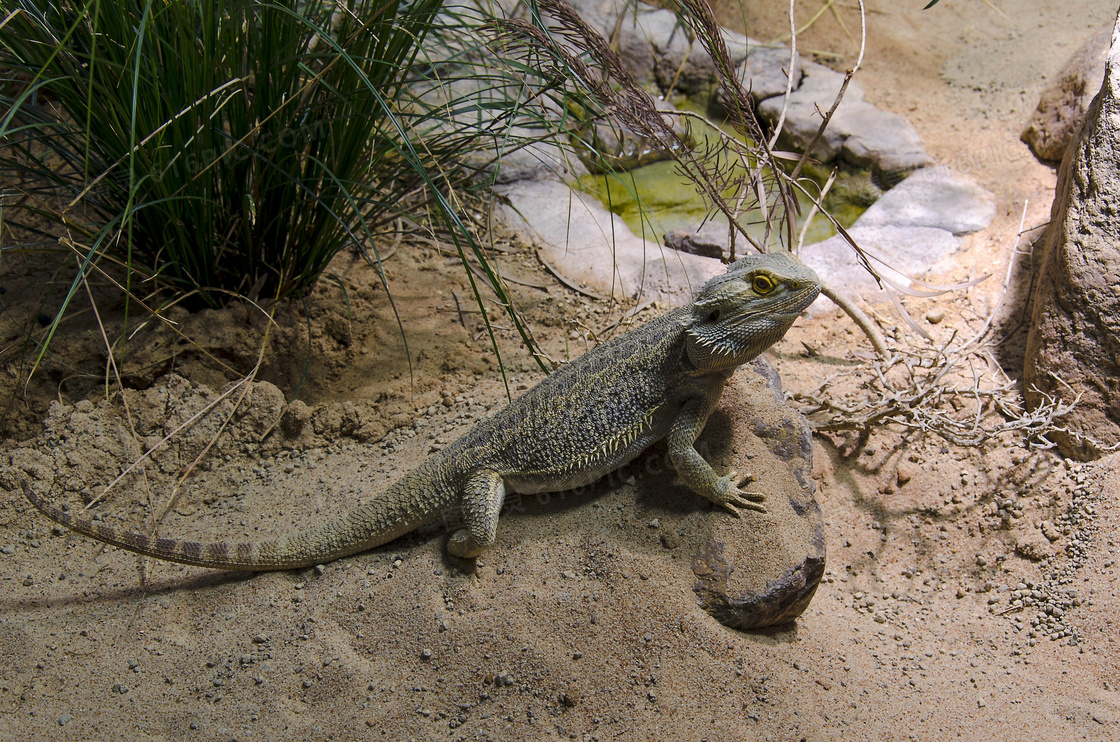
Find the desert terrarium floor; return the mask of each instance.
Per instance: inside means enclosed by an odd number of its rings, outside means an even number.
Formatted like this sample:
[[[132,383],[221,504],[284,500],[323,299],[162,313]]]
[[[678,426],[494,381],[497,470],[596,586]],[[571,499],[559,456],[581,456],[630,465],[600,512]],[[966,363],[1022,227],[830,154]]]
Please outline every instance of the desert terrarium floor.
[[[816,438],[814,471],[826,524],[828,572],[808,610],[791,626],[751,635],[725,629],[698,606],[693,590],[692,556],[661,537],[676,518],[725,517],[692,500],[673,508],[612,494],[527,499],[503,520],[498,543],[469,574],[444,557],[444,534],[432,530],[318,569],[248,576],[154,563],[59,532],[35,513],[14,487],[20,472],[61,462],[107,477],[96,449],[111,430],[103,373],[93,315],[85,313],[54,341],[58,361],[25,387],[5,373],[6,429],[0,516],[0,736],[6,739],[377,739],[1108,740],[1120,737],[1117,568],[1119,459],[1074,466],[1007,435],[975,449],[883,427],[864,442],[840,435]],[[412,356],[411,370],[385,294],[373,273],[345,256],[333,268],[348,290],[326,281],[310,299],[310,337],[301,307],[281,311],[259,376],[289,395],[300,385],[307,423],[296,445],[259,435],[275,422],[282,394],[260,385],[242,401],[244,412],[185,485],[162,531],[201,539],[264,535],[319,521],[411,468],[507,398],[461,267],[431,247],[403,248],[386,265]],[[862,85],[876,105],[908,116],[937,160],[969,172],[997,196],[994,225],[966,239],[945,282],[991,271],[996,277],[969,290],[906,306],[935,338],[973,331],[995,304],[1021,221],[1035,227],[1048,219],[1055,173],[1032,159],[1017,135],[1043,84],[1085,36],[1110,23],[1115,9],[1102,2],[1019,3],[1010,21],[982,3],[944,1],[926,13],[885,4],[869,15],[869,50]],[[141,426],[178,425],[184,411],[215,400],[233,377],[252,368],[265,321],[253,310],[240,305],[179,319],[200,348],[172,355],[157,332],[136,335],[130,413]],[[539,342],[556,359],[571,357],[615,331],[627,308],[594,303],[553,281],[526,246],[510,245],[499,261]],[[771,354],[788,391],[810,393],[825,378],[871,355],[848,319],[828,314],[800,321]],[[507,327],[497,328],[515,395],[542,377]],[[799,43],[848,58],[855,52],[827,14]],[[142,525],[146,493],[117,491],[106,511]],[[170,482],[193,461],[169,455],[150,465],[152,482]],[[32,264],[6,261],[2,278],[8,295],[37,275]],[[775,16],[751,19],[751,36],[774,38],[787,22]],[[188,434],[206,441],[220,423],[211,420]],[[886,332],[904,324],[882,307]],[[152,502],[163,503],[170,490],[153,487]]]

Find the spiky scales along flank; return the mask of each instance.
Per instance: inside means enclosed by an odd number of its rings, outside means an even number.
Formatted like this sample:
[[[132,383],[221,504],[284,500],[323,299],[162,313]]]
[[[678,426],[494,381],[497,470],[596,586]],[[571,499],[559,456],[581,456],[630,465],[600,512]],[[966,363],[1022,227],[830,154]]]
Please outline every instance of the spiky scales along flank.
[[[466,525],[451,536],[447,548],[454,557],[474,558],[495,542],[499,514],[507,492],[554,492],[588,484],[634,459],[656,440],[667,439],[669,456],[681,480],[694,492],[737,516],[742,508],[763,512],[763,494],[741,491],[739,474],[717,475],[693,447],[731,374],[779,339],[821,291],[817,274],[784,252],[744,257],[707,283],[692,302],[600,346],[563,367],[390,487],[319,527],[253,543],[203,543],[126,533],[62,511],[37,496],[26,481],[22,485],[27,499],[48,518],[78,533],[137,553],[169,561],[220,569],[268,571],[298,568],[327,562],[387,543],[457,507]]]

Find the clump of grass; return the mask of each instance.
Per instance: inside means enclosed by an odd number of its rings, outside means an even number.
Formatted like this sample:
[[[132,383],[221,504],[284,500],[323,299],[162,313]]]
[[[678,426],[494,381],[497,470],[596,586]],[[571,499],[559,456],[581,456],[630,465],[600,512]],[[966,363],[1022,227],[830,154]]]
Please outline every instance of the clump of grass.
[[[526,103],[517,75],[502,71],[476,30],[491,9],[444,5],[442,0],[237,0],[231,3],[20,0],[0,18],[0,228],[5,250],[62,249],[64,265],[55,276],[73,276],[60,304],[51,301],[49,326],[28,335],[38,346],[37,366],[86,277],[97,276],[123,292],[126,316],[179,303],[196,310],[244,297],[264,305],[307,293],[339,250],[355,247],[380,269],[379,244],[399,244],[402,231],[422,230],[457,249],[500,362],[501,356],[483,296],[488,285],[531,350],[532,342],[482,244],[478,220],[465,217],[471,199],[499,170],[493,159],[554,133]]]
[[[1,106],[9,111],[0,124],[0,170],[13,224],[33,212],[88,244],[87,261],[103,254],[141,279],[156,278],[194,296],[194,305],[220,305],[232,292],[276,299],[305,293],[335,254],[348,245],[372,246],[371,234],[397,215],[401,202],[423,182],[425,162],[409,144],[409,126],[394,105],[441,0],[357,0],[348,7],[332,2],[51,2],[21,1],[0,28]]]

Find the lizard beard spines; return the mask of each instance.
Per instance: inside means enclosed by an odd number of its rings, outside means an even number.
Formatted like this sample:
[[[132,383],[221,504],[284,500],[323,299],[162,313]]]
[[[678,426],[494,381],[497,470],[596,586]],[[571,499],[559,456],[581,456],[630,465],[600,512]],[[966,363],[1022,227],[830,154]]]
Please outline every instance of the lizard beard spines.
[[[714,278],[707,282],[694,303],[685,330],[689,358],[699,370],[712,371],[735,367],[752,359],[783,336],[799,314],[815,300],[820,291],[820,280],[813,271],[785,253],[751,256],[733,264],[726,274]]]

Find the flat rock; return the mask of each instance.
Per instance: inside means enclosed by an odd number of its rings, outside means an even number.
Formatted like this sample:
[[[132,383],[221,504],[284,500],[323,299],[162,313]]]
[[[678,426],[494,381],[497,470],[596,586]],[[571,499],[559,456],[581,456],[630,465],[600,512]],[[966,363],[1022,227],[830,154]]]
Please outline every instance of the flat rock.
[[[766,45],[748,38],[748,52],[746,60],[737,68],[736,76],[749,95],[755,107],[764,100],[785,94],[790,77],[787,72],[791,65],[790,48],[778,45]],[[712,112],[716,115],[724,115],[727,106],[726,93],[722,87],[714,95],[712,103]],[[794,55],[792,60],[793,78],[792,89],[796,90],[800,86],[803,73],[800,55]]]
[[[922,277],[941,261],[947,258],[959,245],[957,238],[947,230],[932,227],[910,226],[861,227],[858,223],[847,232],[870,255],[873,267],[888,280],[904,287],[911,286],[910,277]],[[824,241],[803,247],[800,255],[801,259],[837,290],[850,296],[862,295],[865,300],[874,302],[887,300],[875,279],[859,262],[855,252],[842,236],[837,235]],[[831,301],[818,299],[814,310],[830,309]]]
[[[897,114],[879,109],[864,101],[845,109],[842,103],[830,125],[835,127],[843,139],[841,158],[855,167],[871,169],[881,176],[884,182],[893,182],[899,175],[933,164],[916,130],[907,120]]]
[[[995,215],[993,196],[968,177],[957,174],[945,166],[919,169],[879,198],[848,231],[858,244],[878,259],[871,262],[890,281],[909,287],[909,277],[920,278],[950,256],[960,243],[955,236],[985,228]],[[888,300],[886,295],[859,261],[854,251],[843,237],[837,236],[802,248],[801,258],[828,282],[843,292],[875,302]],[[728,238],[726,228],[709,224],[695,230],[677,230],[666,235],[665,246],[695,254],[715,256],[727,253]],[[822,297],[814,306],[814,313],[832,309],[831,301]]]
[[[538,247],[541,259],[568,282],[580,286],[593,295],[638,301],[654,300],[676,305],[685,304],[708,279],[725,271],[725,266],[717,260],[679,252],[635,236],[620,217],[609,212],[593,197],[573,190],[563,183],[548,180],[519,183],[499,190],[507,202],[496,208],[496,216],[502,225]]]
[[[748,55],[737,71],[739,80],[748,88],[753,99],[757,102],[785,93],[791,76],[793,80],[792,88],[797,89],[800,85],[803,73],[800,55],[792,55],[792,76],[788,72],[791,66],[791,58],[790,49],[784,46],[767,46],[749,39]]]
[[[729,231],[727,226],[711,223],[707,223],[695,229],[680,229],[667,232],[664,239],[664,245],[668,248],[690,254],[723,260],[729,257]]]
[[[786,144],[800,151],[805,151],[823,121],[822,113],[829,110],[841,88],[844,76],[820,64],[809,62],[803,62],[804,75],[798,87],[789,97],[787,105],[784,96],[771,97],[761,102],[758,110],[760,116],[772,125],[776,125],[785,107],[782,139]],[[845,136],[834,126],[830,125],[813,150],[813,156],[824,162],[832,161],[840,154]],[[857,82],[851,81],[833,118],[864,102],[864,92]]]
[[[767,513],[745,512],[740,518],[722,517],[715,519],[709,538],[694,561],[693,569],[698,581],[693,588],[702,607],[723,624],[743,631],[791,622],[807,608],[824,573],[826,555],[822,513],[814,496],[816,485],[811,476],[812,458],[812,435],[806,420],[785,401],[776,371],[762,358],[735,373],[698,443],[699,450],[708,449],[709,461],[717,461],[725,449],[731,468],[741,473],[752,473],[756,479],[744,488],[765,493]]]
[[[969,233],[988,227],[995,214],[994,196],[969,177],[957,174],[945,166],[917,169],[893,188],[886,192],[861,215],[855,225],[862,228],[891,226],[900,227],[931,227],[946,230],[956,235]]]
[[[864,100],[864,92],[857,82],[851,81],[828,127],[811,153],[823,163],[841,157],[854,166],[873,169],[890,181],[896,174],[932,164],[932,158],[926,153],[916,130],[901,116],[879,109]],[[804,76],[799,87],[790,95],[787,105],[784,96],[774,96],[759,103],[759,115],[774,126],[779,121],[784,107],[786,116],[783,126],[781,140],[789,147],[805,152],[820,126],[824,113],[831,109],[845,76],[817,63],[803,62]]]
[[[715,65],[701,43],[691,39],[673,11],[639,3],[635,5],[624,0],[573,0],[571,4],[585,21],[606,38],[613,41],[626,68],[642,83],[655,82],[664,90],[695,94],[712,88],[717,77]],[[745,36],[723,29],[722,37],[733,64],[738,66],[747,56],[748,41]]]

